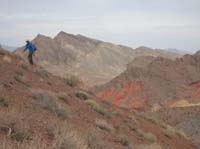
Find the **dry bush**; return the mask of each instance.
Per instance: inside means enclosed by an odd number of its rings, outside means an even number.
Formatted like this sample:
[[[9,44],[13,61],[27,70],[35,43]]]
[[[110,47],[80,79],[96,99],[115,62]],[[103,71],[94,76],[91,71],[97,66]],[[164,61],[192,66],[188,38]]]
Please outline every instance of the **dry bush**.
[[[42,69],[40,70],[36,70],[34,73],[39,76],[43,78],[48,78],[49,76],[48,72]]]
[[[148,141],[153,143],[157,141],[157,137],[153,134],[149,132],[150,133],[147,133],[143,131],[140,129],[138,129],[137,132],[142,138]]]
[[[132,143],[129,137],[125,135],[120,135],[119,137],[118,135],[118,140],[120,143],[121,144],[124,146],[131,147]]]
[[[177,136],[182,137],[186,139],[187,140],[191,139],[184,133],[184,132],[173,127],[169,125],[163,125],[165,126],[165,130],[163,131],[166,137],[167,136],[169,138],[171,138],[176,135],[179,135]]]
[[[23,70],[28,70],[28,65],[24,64],[22,64],[20,65]]]
[[[97,132],[97,131],[93,129],[89,131],[87,135],[87,148],[90,149],[104,149],[105,148],[105,144],[103,143],[102,139],[100,139],[96,136]]]
[[[8,99],[6,97],[0,96],[0,107],[8,107],[9,103],[8,104]]]
[[[21,112],[13,110],[11,111],[7,111],[3,113],[0,114],[0,128],[5,131],[5,136],[6,136],[18,142],[22,142],[31,138],[31,133],[29,133],[30,128],[29,127],[27,124],[27,118],[26,120],[24,119],[28,116]],[[6,128],[8,129],[5,129]]]
[[[56,135],[55,134],[55,139],[53,145],[54,148],[59,149],[87,149],[87,141],[86,136],[85,136],[80,133],[79,133],[72,128],[69,124],[65,123],[61,125],[56,129],[58,129]]]
[[[57,103],[57,98],[53,93],[45,91],[38,91],[40,92],[35,92],[33,95],[33,99],[35,99],[36,105],[40,106],[41,108],[46,110],[57,115],[60,118],[64,120],[68,119],[69,117],[70,119],[70,114],[69,109],[62,107],[61,106],[61,105]]]
[[[90,105],[92,109],[98,113],[100,113],[100,114],[105,116],[109,118],[111,118],[111,113],[110,113],[107,111],[102,107],[95,101],[90,99],[86,100],[85,103],[89,105],[89,107]]]
[[[133,125],[132,128],[132,130],[136,132],[140,137],[152,143],[156,142],[157,141],[157,137],[153,134],[149,132],[147,133],[140,129],[137,125]]]
[[[109,124],[104,120],[97,119],[95,122],[96,126],[101,129],[105,130],[109,132],[113,132],[114,130],[114,126],[113,128],[112,124]]]
[[[111,106],[112,106],[112,101],[110,100],[102,100],[101,102],[106,105]]]
[[[18,82],[26,86],[26,87],[30,87],[30,85],[26,82],[22,76],[17,75],[13,77],[15,78],[14,79]]]
[[[24,75],[23,71],[18,70],[17,72],[16,70],[16,74],[20,76],[23,76]]]
[[[78,77],[74,75],[70,75],[68,74],[65,78],[65,80],[66,84],[72,87],[78,86],[80,82],[79,78]]]
[[[58,98],[68,104],[69,103],[69,99],[72,98],[66,93],[61,92],[57,94]]]
[[[89,99],[90,95],[87,93],[83,91],[80,91],[78,92],[74,95],[77,95],[75,96],[82,100],[86,100]]]

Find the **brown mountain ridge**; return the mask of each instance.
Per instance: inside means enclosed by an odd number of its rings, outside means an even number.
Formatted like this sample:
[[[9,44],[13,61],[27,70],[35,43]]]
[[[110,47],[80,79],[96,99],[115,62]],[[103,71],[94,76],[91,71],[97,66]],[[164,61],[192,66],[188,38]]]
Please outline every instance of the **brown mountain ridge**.
[[[33,38],[33,43],[36,45],[38,50],[35,57],[36,63],[44,68],[48,71],[58,76],[66,76],[66,74],[72,74],[78,76],[88,86],[100,85],[109,81],[113,78],[117,76],[121,73],[126,70],[126,65],[132,61],[135,57],[142,56],[160,56],[169,58],[174,59],[181,56],[181,55],[175,53],[157,49],[152,49],[144,47],[140,47],[136,49],[120,45],[116,45],[114,44],[93,39],[80,35],[74,35],[66,33],[62,31],[53,38],[47,37],[48,36],[38,35],[34,40]],[[22,53],[22,47],[15,52],[23,57],[27,57]]]

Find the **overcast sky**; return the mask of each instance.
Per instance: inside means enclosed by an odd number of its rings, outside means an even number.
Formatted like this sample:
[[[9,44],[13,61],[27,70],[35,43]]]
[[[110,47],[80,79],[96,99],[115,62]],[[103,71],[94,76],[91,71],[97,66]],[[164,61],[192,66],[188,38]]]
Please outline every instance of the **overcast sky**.
[[[60,31],[62,30],[69,33],[78,34],[82,34],[91,37],[120,44],[131,46],[131,47],[146,46],[154,48],[175,48],[194,51],[195,50],[200,50],[200,0],[0,0],[0,43],[15,46],[21,46],[26,39],[33,39],[38,33],[53,37]]]

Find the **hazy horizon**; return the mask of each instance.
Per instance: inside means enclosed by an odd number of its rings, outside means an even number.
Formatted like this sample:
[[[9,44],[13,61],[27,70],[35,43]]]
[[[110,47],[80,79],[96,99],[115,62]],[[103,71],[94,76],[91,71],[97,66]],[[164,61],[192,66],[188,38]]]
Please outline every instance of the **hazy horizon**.
[[[116,2],[116,0],[61,0],[57,1],[51,0],[45,0],[41,1],[37,0],[31,0],[27,1],[23,0],[0,0],[1,3],[0,8],[0,44],[5,44],[11,46],[19,46],[23,45],[26,39],[33,39],[38,34],[42,34],[47,36],[54,37],[58,32],[63,31],[73,34],[81,34],[93,38],[118,44],[129,46],[135,48],[141,46],[145,46],[153,48],[159,48],[163,49],[174,48],[190,51],[195,51],[200,49],[200,41],[199,43],[200,35],[200,0],[171,0],[167,1],[161,0],[151,0],[147,1],[143,0],[138,1],[134,0],[125,0]]]

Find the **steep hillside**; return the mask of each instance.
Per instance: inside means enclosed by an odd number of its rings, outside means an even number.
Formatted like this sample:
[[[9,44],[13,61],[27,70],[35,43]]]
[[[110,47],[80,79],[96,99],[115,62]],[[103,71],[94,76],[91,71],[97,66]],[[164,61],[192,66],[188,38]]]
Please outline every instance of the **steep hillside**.
[[[66,80],[52,75],[39,67],[28,65],[20,58],[5,51],[0,48],[0,132],[0,148],[5,149],[12,149],[14,148],[27,149],[91,149],[103,148],[104,149],[143,148],[168,148],[175,149],[179,148],[186,149],[191,149],[195,148],[191,141],[177,131],[170,139],[166,134],[166,129],[157,124],[153,123],[145,116],[133,110],[121,109],[112,105],[108,102],[102,100],[72,84],[70,80]]]
[[[158,119],[160,119],[166,123],[175,127],[180,130],[182,130],[193,139],[197,146],[200,146],[200,114],[199,116],[200,110],[200,105],[196,105],[188,106],[189,105],[185,106],[169,108],[162,109],[154,113],[151,113],[151,116],[152,115]]]
[[[145,108],[154,110],[160,107],[165,106],[174,101],[182,99],[199,102],[200,100],[196,98],[197,99],[189,98],[194,94],[194,89],[191,88],[190,84],[200,80],[200,52],[195,53],[197,54],[191,55],[186,55],[181,58],[175,59],[177,60],[172,60],[160,57],[139,57],[134,60],[128,65],[127,70],[107,84],[101,86],[96,89],[96,92],[98,96],[105,99],[110,100],[116,105],[132,107],[144,110]]]
[[[38,64],[50,72],[58,76],[64,76],[68,73],[76,75],[80,77],[84,81],[86,85],[90,86],[102,84],[112,79],[117,76],[121,73],[126,70],[126,65],[130,62],[136,57],[141,56],[160,56],[169,58],[173,59],[181,56],[172,52],[168,52],[161,50],[156,50],[148,48],[142,47],[135,49],[130,48],[125,46],[117,45],[93,39],[80,35],[74,35],[63,32],[60,32],[54,39],[42,35],[38,35],[33,41],[37,47],[38,50],[35,57],[37,64]],[[26,57],[22,52],[22,47],[15,52],[25,57]]]

